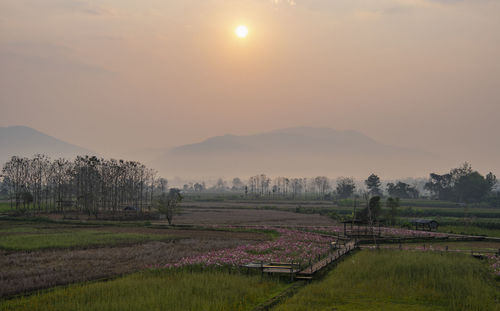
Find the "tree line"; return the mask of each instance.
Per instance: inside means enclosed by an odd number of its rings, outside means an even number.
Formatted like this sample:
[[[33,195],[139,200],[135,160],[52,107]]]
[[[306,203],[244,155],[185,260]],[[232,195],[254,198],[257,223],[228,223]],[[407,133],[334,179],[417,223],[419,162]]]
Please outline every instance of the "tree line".
[[[168,193],[168,180],[157,177],[156,171],[147,167],[139,162],[100,158],[93,156],[79,156],[72,161],[64,159],[51,160],[46,155],[36,155],[31,158],[13,156],[3,167],[0,188],[0,195],[9,198],[11,207],[19,209],[29,209],[41,211],[55,210],[63,212],[67,208],[75,208],[80,211],[95,215],[101,211],[115,211],[128,207],[141,211],[150,209],[156,205],[155,198]],[[363,187],[351,177],[340,177],[334,183],[324,175],[311,178],[268,177],[265,173],[250,177],[246,182],[237,177],[229,183],[221,178],[210,188],[203,182],[185,184],[183,188],[184,192],[227,191],[243,194],[249,198],[262,198],[319,199],[334,200],[368,196],[373,197],[386,195],[393,198],[414,199],[421,197],[421,191],[415,186],[401,181],[389,182],[383,190],[380,177],[372,173],[363,182]],[[429,179],[421,189],[429,192],[429,198],[434,199],[468,203],[489,201],[494,206],[500,205],[500,193],[493,193],[497,182],[496,176],[490,172],[485,177],[466,163],[443,174],[431,173]]]
[[[441,175],[432,172],[427,182],[422,182],[421,187],[401,181],[387,182],[384,190],[380,176],[371,173],[363,182],[363,187],[352,177],[340,177],[334,182],[324,176],[319,176],[312,178],[269,177],[265,174],[251,176],[246,183],[237,177],[229,183],[221,178],[211,187],[207,187],[205,182],[200,182],[185,184],[183,189],[187,192],[220,191],[231,191],[244,194],[250,198],[283,198],[298,199],[302,198],[331,199],[344,199],[363,196],[366,192],[369,196],[385,196],[402,199],[417,199],[422,197],[432,199],[464,203],[489,202],[493,205],[500,206],[500,194],[494,190],[498,182],[496,176],[491,172],[484,176],[472,169],[470,163],[465,163],[461,166],[453,169],[449,173]],[[422,195],[422,191],[427,192]]]
[[[139,162],[100,158],[93,156],[79,156],[72,161],[65,159],[52,160],[46,156],[38,154],[31,158],[13,156],[2,168],[2,185],[1,189],[8,197],[12,208],[27,210],[44,211],[49,211],[53,210],[63,212],[69,208],[97,216],[100,211],[114,212],[128,208],[141,211],[151,209],[155,197],[167,192],[168,188],[168,181],[163,178],[158,178],[155,170],[148,168]]]
[[[350,198],[359,194],[356,190],[363,191],[356,183],[355,179],[351,177],[342,177],[338,178],[335,185],[330,179],[325,176],[319,176],[311,178],[298,178],[278,177],[272,178],[264,174],[251,176],[246,183],[237,177],[233,179],[230,184],[220,177],[212,187],[207,187],[205,182],[188,183],[183,185],[183,190],[187,192],[220,191],[244,192],[245,196],[260,198],[265,197],[288,198],[294,199],[295,198],[338,199]],[[404,198],[419,198],[420,192],[416,187],[400,181],[396,183],[388,183],[386,189],[389,196]],[[371,174],[364,182],[369,194],[372,195],[383,195],[384,192],[381,187],[381,180],[377,175]]]
[[[425,184],[425,189],[429,190],[434,199],[435,198],[440,200],[457,201],[455,202],[467,203],[480,202],[485,200],[493,191],[497,183],[497,177],[491,172],[484,176],[477,171],[473,170],[470,164],[466,162],[461,166],[457,168],[451,169],[449,173],[440,175],[431,172],[429,182]]]

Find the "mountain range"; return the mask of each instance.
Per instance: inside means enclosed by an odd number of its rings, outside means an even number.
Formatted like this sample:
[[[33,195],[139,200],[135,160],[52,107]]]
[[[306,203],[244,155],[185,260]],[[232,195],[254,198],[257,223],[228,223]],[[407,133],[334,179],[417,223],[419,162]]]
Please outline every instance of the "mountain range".
[[[0,127],[0,163],[3,163],[7,161],[13,156],[18,156],[31,157],[36,154],[44,154],[52,158],[73,158],[79,155],[97,155],[96,152],[86,149],[58,139],[38,131],[32,128],[24,126],[12,126],[8,127]]]
[[[159,171],[162,176],[170,177],[177,176],[185,178],[206,178],[239,176],[243,177],[263,173],[271,175],[298,176],[308,177],[317,175],[362,177],[374,172],[389,177],[424,176],[433,170],[443,168],[443,161],[436,155],[418,150],[413,150],[381,143],[362,133],[351,130],[342,131],[329,128],[301,127],[293,127],[249,135],[228,135],[212,137],[197,143],[183,145],[164,151],[158,145],[148,157],[137,154],[132,158],[126,157],[126,160],[138,160]],[[0,164],[6,161],[13,155],[30,157],[38,153],[45,154],[52,158],[73,158],[77,155],[98,155],[94,151],[63,141],[25,126],[0,127]]]
[[[353,176],[364,176],[372,172],[379,172],[393,176],[422,176],[427,174],[429,170],[439,166],[439,157],[431,153],[383,144],[359,132],[351,130],[341,131],[329,128],[301,127],[294,127],[245,136],[227,135],[209,138],[199,143],[183,145],[170,150],[152,162],[154,167],[171,175],[188,176],[246,176],[263,172],[274,175],[283,175],[310,176],[317,175],[338,176],[342,175]]]

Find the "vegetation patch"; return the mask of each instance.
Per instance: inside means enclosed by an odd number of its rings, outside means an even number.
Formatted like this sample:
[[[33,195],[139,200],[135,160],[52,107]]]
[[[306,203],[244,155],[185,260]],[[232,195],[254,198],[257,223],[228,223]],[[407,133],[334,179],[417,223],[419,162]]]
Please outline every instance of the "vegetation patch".
[[[500,310],[498,284],[490,270],[487,263],[462,254],[377,250],[379,251],[365,251],[360,252],[343,262],[322,281],[306,287],[274,310],[433,310]]]
[[[131,275],[110,281],[74,285],[35,295],[6,301],[0,304],[0,309],[5,310],[137,310],[177,310],[181,311],[194,310],[228,310],[232,311],[241,310],[250,310],[284,290],[289,285],[268,279],[263,280],[260,276],[245,276],[237,274],[230,274],[217,271],[191,272],[184,270],[154,270]]]
[[[500,229],[494,229],[484,228],[479,226],[463,225],[446,225],[448,226],[443,226],[439,228],[439,231],[444,232],[457,234],[472,235],[479,236],[500,237]]]
[[[5,213],[11,211],[12,209],[10,205],[10,203],[4,202],[0,202],[0,213]]]
[[[75,248],[97,246],[105,246],[125,244],[130,244],[149,241],[160,241],[174,238],[168,235],[135,233],[119,233],[96,230],[75,230],[64,232],[50,233],[8,234],[0,235],[0,248],[5,250],[16,251],[22,251],[57,248]]]

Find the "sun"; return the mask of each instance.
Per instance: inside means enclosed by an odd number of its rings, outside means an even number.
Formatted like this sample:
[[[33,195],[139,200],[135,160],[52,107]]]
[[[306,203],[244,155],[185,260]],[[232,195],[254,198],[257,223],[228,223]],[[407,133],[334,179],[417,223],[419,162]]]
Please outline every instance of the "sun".
[[[235,33],[237,37],[241,38],[245,38],[248,34],[248,28],[244,25],[240,25],[235,29]]]

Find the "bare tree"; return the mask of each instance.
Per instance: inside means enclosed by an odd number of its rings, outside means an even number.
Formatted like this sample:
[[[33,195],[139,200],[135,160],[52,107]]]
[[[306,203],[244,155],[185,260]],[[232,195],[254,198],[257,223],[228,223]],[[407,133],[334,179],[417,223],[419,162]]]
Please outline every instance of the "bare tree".
[[[167,220],[170,225],[172,224],[175,212],[178,205],[181,202],[183,198],[181,194],[179,189],[171,188],[168,194],[162,193],[158,199],[156,205],[159,212],[165,215]]]

